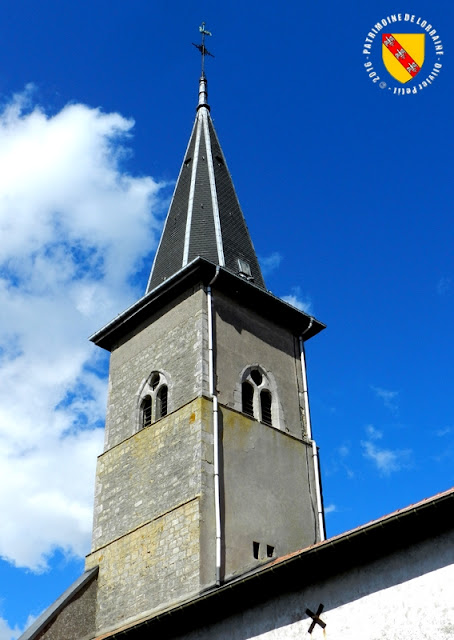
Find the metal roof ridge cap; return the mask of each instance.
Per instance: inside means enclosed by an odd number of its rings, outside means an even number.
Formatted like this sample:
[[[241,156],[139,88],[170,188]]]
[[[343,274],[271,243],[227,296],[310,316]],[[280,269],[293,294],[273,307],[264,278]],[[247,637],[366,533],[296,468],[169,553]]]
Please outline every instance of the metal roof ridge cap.
[[[152,292],[148,290],[153,276],[156,259],[159,252],[164,234],[169,218],[177,187],[180,179],[191,142],[194,130],[196,126],[197,122],[197,116],[196,116],[191,132],[180,169],[176,180],[175,185],[172,196],[167,213],[165,218],[158,245],[156,249],[146,287],[145,294]]]
[[[217,188],[214,170],[213,160],[212,145],[208,120],[209,116],[208,111],[206,116],[202,111],[202,122],[204,130],[205,143],[209,181],[211,197],[216,244],[219,266],[223,267],[225,264],[224,245],[221,227],[219,207]]]
[[[188,146],[188,150],[192,141],[192,137],[195,130],[195,139],[193,157],[194,155],[194,160],[192,164],[191,171],[190,187],[186,212],[186,222],[183,249],[182,267],[186,266],[188,262],[191,234],[192,219],[197,171],[198,163],[200,152],[200,141],[202,124],[198,114],[197,114],[190,140]],[[187,150],[185,156],[185,162],[187,155]],[[164,234],[164,230],[161,238],[161,240]]]
[[[264,289],[267,290],[265,281],[259,259],[258,259],[254,244],[252,240],[247,221],[241,206],[232,176],[232,174],[230,170],[222,147],[212,118],[210,114],[208,114],[208,122],[211,126],[214,135],[215,141],[219,148],[222,155],[223,161],[231,183],[233,188],[233,192],[236,204],[245,224],[247,236],[253,250],[261,278],[264,284]]]

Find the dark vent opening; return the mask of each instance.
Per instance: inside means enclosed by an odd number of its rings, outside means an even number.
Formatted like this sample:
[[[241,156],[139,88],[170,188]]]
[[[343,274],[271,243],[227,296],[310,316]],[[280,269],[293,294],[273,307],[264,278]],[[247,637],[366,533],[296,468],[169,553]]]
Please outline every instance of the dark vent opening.
[[[160,377],[159,373],[154,373],[156,374],[153,374],[150,380],[150,385],[153,390],[155,390],[158,386],[160,381]]]
[[[268,558],[272,558],[274,554],[274,546],[268,545],[267,546],[267,556]]]
[[[190,161],[191,163],[192,158],[191,157],[187,158],[184,162],[185,167],[186,166],[189,165]]]
[[[260,385],[262,382],[262,374],[256,369],[255,369],[251,371],[251,378],[257,386],[261,386]]]
[[[254,416],[253,406],[253,402],[254,390],[251,384],[245,381],[242,385],[242,409],[243,413],[252,417]]]
[[[260,396],[261,406],[261,410],[262,422],[272,427],[272,417],[271,413],[272,401],[271,393],[267,390],[262,390]]]
[[[253,557],[256,559],[260,558],[259,557],[260,542],[253,541]]]
[[[222,157],[220,155],[216,155],[215,158],[217,162],[221,165],[224,165],[224,161]]]

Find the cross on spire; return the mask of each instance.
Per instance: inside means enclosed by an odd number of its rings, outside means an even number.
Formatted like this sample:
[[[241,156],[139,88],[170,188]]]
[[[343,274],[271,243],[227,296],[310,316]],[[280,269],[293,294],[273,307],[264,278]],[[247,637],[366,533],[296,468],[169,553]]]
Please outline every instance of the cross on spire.
[[[167,216],[159,246],[156,253],[147,288],[147,294],[187,267],[195,260],[200,258],[252,282],[254,286],[266,291],[265,285],[259,264],[223,153],[211,119],[208,101],[207,84],[203,66],[206,55],[212,55],[205,48],[205,38],[211,35],[203,22],[199,28],[201,44],[192,43],[202,54],[202,75],[199,79],[198,100],[194,125]]]
[[[201,52],[201,76],[204,77],[204,64],[206,55],[214,57],[205,47],[205,36],[210,36],[213,34],[205,28],[205,22],[201,22],[203,23],[199,27],[199,31],[201,34],[202,40],[201,44],[191,43]]]

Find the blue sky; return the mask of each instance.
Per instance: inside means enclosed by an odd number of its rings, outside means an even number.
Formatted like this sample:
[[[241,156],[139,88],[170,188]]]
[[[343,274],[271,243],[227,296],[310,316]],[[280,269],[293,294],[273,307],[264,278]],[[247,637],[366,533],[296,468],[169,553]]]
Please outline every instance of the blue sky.
[[[328,533],[332,536],[454,485],[454,412],[452,404],[454,283],[452,201],[453,91],[453,46],[454,7],[449,2],[368,2],[354,9],[334,0],[319,3],[228,2],[220,6],[205,2],[148,3],[143,0],[67,2],[15,0],[0,8],[0,298],[0,509],[0,640],[11,640],[80,574],[90,541],[95,458],[102,448],[102,428],[105,410],[107,357],[87,342],[86,338],[143,294],[166,208],[191,130],[196,105],[199,59],[194,46],[202,19],[214,34],[206,44],[216,57],[206,62],[212,115],[270,291],[301,306],[327,324],[327,329],[306,345],[313,429],[320,451]],[[370,58],[387,86],[382,89],[366,73],[363,43],[373,24],[401,11],[433,23],[443,42],[442,70],[432,85],[414,95],[393,96],[391,76],[381,67],[381,42],[375,41]],[[426,60],[418,76],[429,72],[434,61],[433,43],[426,39]],[[413,32],[403,21],[389,33]]]

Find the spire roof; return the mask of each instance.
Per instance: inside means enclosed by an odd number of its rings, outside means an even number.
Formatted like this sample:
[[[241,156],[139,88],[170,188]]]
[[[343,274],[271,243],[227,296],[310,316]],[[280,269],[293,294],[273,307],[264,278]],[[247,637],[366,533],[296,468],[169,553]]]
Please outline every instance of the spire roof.
[[[196,118],[184,158],[151,272],[147,288],[148,293],[199,256],[251,281],[256,285],[265,289],[265,285],[258,261],[221,147],[212,122],[208,102],[207,81],[203,70],[199,83],[199,95]]]

